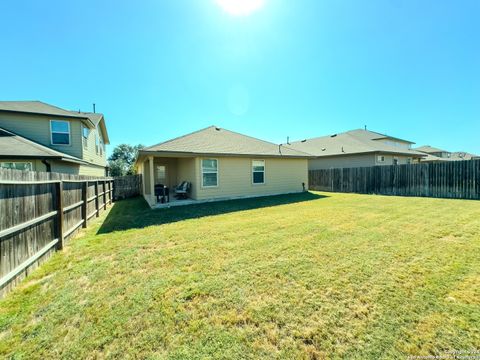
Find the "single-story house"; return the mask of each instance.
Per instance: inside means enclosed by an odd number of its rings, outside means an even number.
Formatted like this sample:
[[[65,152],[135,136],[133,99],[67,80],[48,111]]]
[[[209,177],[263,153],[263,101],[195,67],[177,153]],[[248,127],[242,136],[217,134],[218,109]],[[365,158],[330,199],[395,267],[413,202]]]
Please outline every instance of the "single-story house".
[[[358,129],[350,131],[326,136],[307,139],[290,143],[286,145],[292,149],[311,154],[315,157],[309,160],[309,170],[336,168],[367,167],[381,165],[395,165],[412,163],[426,154],[411,149],[413,142],[364,129]]]
[[[180,183],[185,181],[191,184],[188,196],[191,200],[203,201],[249,197],[300,192],[308,189],[308,160],[312,156],[303,152],[224,129],[214,126],[210,127],[148,147],[140,150],[136,162],[137,171],[143,175],[143,195],[151,206],[156,206],[155,185],[162,184],[169,188],[172,201],[174,188]]]

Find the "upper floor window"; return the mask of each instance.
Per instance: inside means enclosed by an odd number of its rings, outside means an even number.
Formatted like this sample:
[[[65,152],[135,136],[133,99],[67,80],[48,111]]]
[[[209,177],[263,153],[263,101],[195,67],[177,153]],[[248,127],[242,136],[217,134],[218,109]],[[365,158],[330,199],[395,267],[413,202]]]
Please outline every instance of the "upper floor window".
[[[202,186],[205,187],[214,187],[218,186],[218,160],[216,159],[203,159],[201,160],[202,182]]]
[[[253,184],[264,184],[265,182],[265,160],[252,160],[252,180]]]
[[[51,145],[70,145],[70,124],[68,121],[56,120],[50,120],[51,134]]]
[[[90,131],[89,127],[83,126],[82,131],[82,133],[83,145],[86,150],[88,147],[88,138]]]

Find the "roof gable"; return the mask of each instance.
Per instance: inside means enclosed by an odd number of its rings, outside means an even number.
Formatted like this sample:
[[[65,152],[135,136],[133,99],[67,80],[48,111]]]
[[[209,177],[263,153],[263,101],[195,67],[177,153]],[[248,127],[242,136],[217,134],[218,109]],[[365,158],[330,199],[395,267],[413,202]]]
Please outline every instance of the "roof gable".
[[[224,129],[215,126],[211,126],[192,133],[179,137],[142,149],[141,152],[166,152],[181,153],[204,154],[229,155],[249,155],[268,156],[291,157],[311,157],[311,155],[300,151],[289,148],[283,145],[279,145]]]

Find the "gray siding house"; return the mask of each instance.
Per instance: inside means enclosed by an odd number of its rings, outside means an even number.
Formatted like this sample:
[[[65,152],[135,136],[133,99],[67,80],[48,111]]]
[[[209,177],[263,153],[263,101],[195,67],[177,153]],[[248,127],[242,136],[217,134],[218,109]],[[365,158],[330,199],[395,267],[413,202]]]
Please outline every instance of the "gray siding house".
[[[293,149],[314,155],[315,158],[309,160],[309,170],[336,168],[359,167],[366,167],[380,165],[396,165],[412,163],[425,156],[425,154],[411,149],[413,142],[371,131],[359,129],[336,134],[293,142],[286,145]]]

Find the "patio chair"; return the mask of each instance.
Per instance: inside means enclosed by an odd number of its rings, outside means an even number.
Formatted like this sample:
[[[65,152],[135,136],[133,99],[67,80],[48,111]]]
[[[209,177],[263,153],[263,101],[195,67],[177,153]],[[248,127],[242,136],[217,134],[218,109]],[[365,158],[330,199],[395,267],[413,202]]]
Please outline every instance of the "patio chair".
[[[169,197],[169,188],[162,184],[158,184],[154,186],[155,194],[155,195],[157,198],[157,202],[159,202],[164,203],[165,201],[170,202]]]
[[[182,183],[175,188],[175,196],[179,199],[187,199],[188,195],[188,193],[190,190],[190,183],[186,181],[183,181]]]

